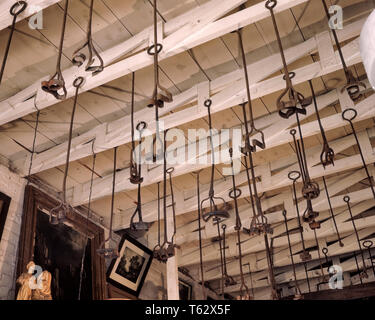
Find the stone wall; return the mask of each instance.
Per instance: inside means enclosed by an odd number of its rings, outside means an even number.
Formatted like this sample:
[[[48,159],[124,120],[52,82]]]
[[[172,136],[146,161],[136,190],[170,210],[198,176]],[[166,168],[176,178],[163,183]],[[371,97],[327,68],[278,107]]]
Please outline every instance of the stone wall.
[[[18,253],[18,245],[22,219],[24,192],[26,182],[25,180],[2,165],[0,165],[0,191],[11,198],[9,209],[2,236],[0,240],[0,300],[7,300],[15,298],[15,276]]]

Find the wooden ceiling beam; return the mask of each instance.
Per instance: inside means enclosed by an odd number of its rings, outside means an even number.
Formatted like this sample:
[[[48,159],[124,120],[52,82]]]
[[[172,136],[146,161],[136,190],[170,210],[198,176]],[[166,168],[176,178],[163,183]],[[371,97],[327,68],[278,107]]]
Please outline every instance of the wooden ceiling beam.
[[[254,273],[253,278],[254,282],[267,276],[267,271],[268,267],[264,251],[255,253],[249,256],[244,254],[243,258],[244,265],[252,260],[251,269]],[[358,251],[358,245],[355,234],[352,230],[350,234],[351,235],[343,237],[344,247],[340,247],[337,242],[325,247],[328,249],[328,253],[330,257],[350,253],[354,251]],[[290,255],[288,245],[278,249],[278,252],[273,255],[275,261],[274,266],[275,268],[291,266]],[[217,259],[217,268],[210,268],[210,271],[205,272],[205,281],[212,281],[221,277],[220,259]],[[372,224],[358,231],[360,239],[364,239],[375,232],[375,225],[374,223],[375,219],[372,219]],[[227,264],[227,270],[229,275],[234,276],[240,275],[238,261],[237,259]],[[319,255],[324,258],[324,255],[316,250],[309,251],[312,257],[312,261],[319,261]],[[302,244],[297,242],[292,245],[293,252],[300,252],[302,249]],[[306,249],[317,246],[315,240],[308,239],[306,242]],[[292,254],[296,265],[302,263],[299,254]],[[283,275],[277,279],[282,279]],[[346,224],[351,224],[351,222],[347,222]],[[366,259],[368,255],[364,255]],[[317,270],[319,274],[321,270]]]
[[[348,170],[362,167],[362,162],[359,154],[336,160],[335,165],[325,168],[316,165],[320,163],[320,146],[306,150],[311,179],[316,179],[325,176],[327,177],[333,174]],[[278,173],[272,175],[271,167],[276,165],[269,164],[265,164],[269,172],[256,168],[256,176],[262,180],[256,183],[259,194],[266,192],[286,187],[292,185],[292,181],[288,177],[288,172],[299,169],[295,158],[294,162]],[[184,192],[178,192],[176,196],[176,215],[197,210],[197,195],[185,199]],[[331,147],[338,153],[356,144],[355,140],[353,136],[348,136],[330,142]],[[227,180],[216,181],[215,188],[215,194],[220,197],[229,202],[231,201],[228,194],[232,187],[231,182]],[[153,222],[157,220],[156,200],[143,205],[144,211],[143,217],[145,221]],[[120,216],[116,216],[114,227],[116,229],[123,229],[129,227],[129,218],[133,209],[130,209]],[[375,136],[375,128],[368,131],[366,130],[360,133],[360,139],[366,143],[371,137]],[[238,186],[246,182],[246,174],[243,172],[236,176],[236,181]],[[247,185],[239,187],[242,192],[240,198],[249,197],[249,191]],[[365,161],[369,165],[375,162],[375,153],[370,153]],[[207,196],[207,192],[201,191],[201,199]],[[276,162],[284,163],[281,159]]]
[[[131,142],[130,121],[130,115],[109,123],[104,123],[72,139],[71,161],[83,158],[92,154],[92,150],[97,153],[127,143]],[[212,98],[213,103],[212,114],[224,110],[246,101],[246,91],[240,69],[212,81],[211,90],[218,90]],[[279,53],[247,66],[252,76],[251,82],[252,100],[285,88],[285,83],[281,75],[264,81],[260,81],[280,69],[282,65]],[[32,174],[61,165],[65,162],[66,147],[67,141],[46,151],[34,156]],[[172,128],[205,117],[207,112],[203,106],[199,104],[160,118],[164,121],[164,129]],[[342,65],[337,63],[327,68],[323,69],[319,61],[293,71],[297,74],[293,83],[297,84],[341,69]],[[205,85],[206,81],[178,95],[173,103],[167,104],[163,111],[164,114],[184,105],[197,99],[199,90]],[[315,37],[286,51],[291,62],[315,50],[318,46],[318,42]],[[344,55],[348,66],[361,62],[358,44],[358,38],[343,47]],[[349,25],[340,33],[340,40],[349,39],[359,34],[364,20]],[[144,121],[148,124],[148,134],[153,134],[155,130],[155,122],[151,114],[142,110],[135,114],[135,122]],[[5,117],[18,108],[13,105],[7,100],[0,103],[0,110],[4,110]],[[19,159],[15,166],[21,174],[27,173],[25,159]],[[35,110],[33,98],[25,102],[32,105],[33,110]],[[0,111],[0,125],[2,117]],[[42,107],[38,103],[38,108]],[[338,61],[338,52],[336,55]]]
[[[242,250],[243,254],[262,251],[263,259],[263,263],[266,268],[267,267],[263,237],[252,237],[242,244]],[[375,205],[375,200],[373,199],[364,201],[357,203],[353,194],[349,194],[353,202],[352,208],[353,216],[355,216],[371,208]],[[199,250],[195,250],[184,254],[184,250],[182,248],[179,261],[181,266],[191,265],[199,263]],[[213,243],[203,248],[203,255],[206,261],[220,260],[220,254],[218,244]],[[274,239],[274,248],[287,245],[287,236],[277,237],[285,234],[285,226],[281,224],[274,228],[274,232],[272,236]],[[317,232],[318,238],[335,234],[335,231],[332,227],[332,222],[328,220],[322,223],[322,227]],[[229,248],[227,254],[228,257],[236,256],[238,251],[234,234],[233,236],[228,236],[228,242]],[[349,214],[347,208],[337,215],[336,219],[338,223],[342,222],[349,218]],[[314,239],[314,233],[310,230],[305,229],[304,235],[306,240]],[[300,244],[300,239],[298,234],[294,235],[291,235],[291,244]],[[298,224],[297,219],[293,219],[288,222],[290,229],[297,228]],[[329,217],[328,211],[327,213],[321,213],[321,219]],[[367,228],[366,223],[361,223],[362,228]],[[374,217],[371,218],[371,223],[374,223]],[[330,250],[331,253],[335,253],[336,249],[334,250]],[[366,190],[366,193],[371,193],[371,190]],[[345,204],[343,201],[341,196],[341,200],[344,206]],[[348,224],[345,228],[351,228]],[[298,258],[296,261],[300,261]],[[277,259],[275,261],[279,262]]]
[[[165,59],[228,33],[239,28],[259,21],[269,16],[269,11],[265,8],[264,3],[260,3],[220,19],[220,18],[246,1],[247,0],[212,0],[165,23],[163,27],[165,39],[158,39],[163,42],[163,50],[159,56],[159,60]],[[147,47],[146,40],[150,39],[150,26],[133,37],[120,44],[101,53],[104,63],[107,67],[99,74],[94,76],[84,71],[84,67],[72,67],[62,72],[67,86],[68,93],[67,97],[73,97],[75,90],[72,84],[77,76],[84,76],[85,82],[80,93],[93,89],[108,82],[153,64],[153,58],[143,51],[115,63],[114,61],[137,48],[137,50]],[[40,81],[50,77],[46,76],[22,91],[0,103],[0,110],[4,110],[0,115],[0,125],[19,118],[35,111],[34,99],[29,100],[36,95],[35,100],[39,110],[60,102],[40,89]],[[275,11],[279,12],[289,9],[308,0],[280,0]]]

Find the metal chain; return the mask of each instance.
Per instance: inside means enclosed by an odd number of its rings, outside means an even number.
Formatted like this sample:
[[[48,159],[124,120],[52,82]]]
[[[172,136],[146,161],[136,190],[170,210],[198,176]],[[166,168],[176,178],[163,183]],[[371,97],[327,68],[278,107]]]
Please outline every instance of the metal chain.
[[[13,16],[12,24],[10,30],[10,32],[3,59],[2,64],[0,71],[0,86],[2,81],[2,80],[5,69],[10,48],[13,36],[15,30],[15,26],[17,21],[17,17],[25,10],[27,6],[27,2],[25,1],[17,1],[17,2],[13,4],[9,11],[10,15]]]
[[[63,21],[61,34],[58,54],[55,74],[47,81],[42,81],[41,86],[42,90],[53,95],[56,99],[60,100],[64,100],[67,95],[67,90],[65,85],[65,81],[61,69],[61,60],[64,40],[66,24],[67,19],[68,9],[69,0],[66,0],[65,3]],[[58,92],[62,90],[64,92],[61,94]]]
[[[94,0],[91,0],[90,4],[89,13],[89,18],[86,37],[86,42],[78,49],[73,53],[72,63],[77,66],[81,66],[86,59],[86,55],[81,52],[87,45],[89,55],[87,59],[87,64],[84,71],[92,71],[92,76],[96,75],[104,70],[104,64],[103,60],[96,49],[93,43],[92,34],[92,24],[93,16]],[[94,54],[99,61],[99,65],[93,66],[95,61]]]

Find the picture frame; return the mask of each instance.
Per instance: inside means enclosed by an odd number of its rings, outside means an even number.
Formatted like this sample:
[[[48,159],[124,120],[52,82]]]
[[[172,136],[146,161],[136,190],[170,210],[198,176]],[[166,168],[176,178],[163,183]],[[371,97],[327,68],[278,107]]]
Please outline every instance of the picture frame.
[[[180,300],[189,301],[187,300],[192,300],[192,285],[187,282],[180,279],[179,280],[179,292]]]
[[[150,267],[153,257],[152,251],[127,234],[124,234],[119,245],[119,257],[112,260],[107,272],[107,282],[113,286],[130,294],[135,297],[138,297]]]

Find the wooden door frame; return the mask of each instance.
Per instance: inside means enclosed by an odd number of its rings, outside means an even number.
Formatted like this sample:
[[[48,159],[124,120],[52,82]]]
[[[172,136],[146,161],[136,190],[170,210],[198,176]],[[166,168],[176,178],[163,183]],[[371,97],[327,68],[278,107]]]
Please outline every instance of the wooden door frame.
[[[28,262],[33,260],[34,256],[35,234],[36,228],[37,214],[38,210],[49,211],[58,205],[58,200],[52,198],[40,190],[30,185],[25,187],[25,194],[23,208],[23,214],[20,238],[19,241],[19,250],[17,268],[17,277],[26,270],[26,266]],[[69,225],[72,225],[75,230],[84,235],[87,235],[91,240],[92,282],[93,300],[101,300],[105,299],[107,294],[106,279],[106,269],[104,259],[97,254],[96,251],[104,239],[104,231],[103,229],[72,210],[67,213],[67,221]]]

